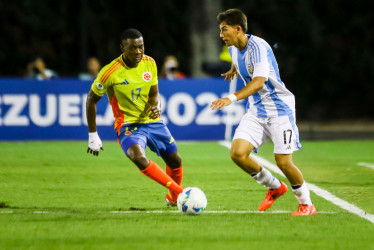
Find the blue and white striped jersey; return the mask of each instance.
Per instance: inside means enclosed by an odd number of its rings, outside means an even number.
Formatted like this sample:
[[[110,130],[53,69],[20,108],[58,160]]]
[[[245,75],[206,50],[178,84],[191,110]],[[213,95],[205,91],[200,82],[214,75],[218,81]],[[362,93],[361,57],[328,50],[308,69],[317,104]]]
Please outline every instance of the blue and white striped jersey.
[[[269,44],[263,39],[253,35],[246,35],[249,39],[245,48],[242,52],[234,46],[229,46],[229,51],[232,58],[232,61],[245,85],[249,83],[254,77],[265,77],[266,81],[264,87],[259,91],[248,98],[247,111],[252,113],[258,117],[264,118],[291,115],[295,113],[295,99],[293,94],[286,88],[284,83],[281,80],[277,63],[273,52]]]

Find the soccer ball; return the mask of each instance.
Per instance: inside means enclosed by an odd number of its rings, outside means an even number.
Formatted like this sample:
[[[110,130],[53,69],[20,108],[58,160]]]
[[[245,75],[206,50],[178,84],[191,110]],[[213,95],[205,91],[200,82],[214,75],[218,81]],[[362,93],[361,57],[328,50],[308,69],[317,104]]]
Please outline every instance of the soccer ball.
[[[186,187],[179,195],[177,201],[178,210],[183,213],[189,215],[198,215],[202,213],[203,213],[207,206],[207,199],[203,191],[200,189],[196,187]]]

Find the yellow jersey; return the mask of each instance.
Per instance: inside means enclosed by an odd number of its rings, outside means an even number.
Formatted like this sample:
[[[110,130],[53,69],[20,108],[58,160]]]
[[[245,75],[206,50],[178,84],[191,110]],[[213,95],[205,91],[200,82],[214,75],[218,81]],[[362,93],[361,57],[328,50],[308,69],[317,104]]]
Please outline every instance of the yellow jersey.
[[[161,118],[154,119],[150,119],[146,110],[148,107],[148,97],[151,86],[158,84],[157,67],[154,59],[146,55],[144,55],[136,68],[129,68],[124,62],[121,55],[110,63],[102,68],[91,87],[92,91],[99,96],[103,96],[106,92],[112,108],[115,121],[114,128],[122,127],[122,124],[135,123],[151,123],[159,120]]]

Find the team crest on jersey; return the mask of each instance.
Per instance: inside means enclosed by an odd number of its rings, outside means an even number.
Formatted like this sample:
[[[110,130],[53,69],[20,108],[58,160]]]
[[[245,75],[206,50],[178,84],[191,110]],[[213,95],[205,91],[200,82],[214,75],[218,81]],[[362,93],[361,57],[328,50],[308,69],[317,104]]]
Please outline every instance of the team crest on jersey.
[[[248,66],[248,72],[251,74],[253,74],[254,70],[254,68],[250,66]]]
[[[142,76],[143,80],[147,82],[149,82],[152,78],[152,76],[150,72],[144,72]]]
[[[96,85],[97,89],[102,90],[104,89],[104,86],[99,82],[97,82]]]

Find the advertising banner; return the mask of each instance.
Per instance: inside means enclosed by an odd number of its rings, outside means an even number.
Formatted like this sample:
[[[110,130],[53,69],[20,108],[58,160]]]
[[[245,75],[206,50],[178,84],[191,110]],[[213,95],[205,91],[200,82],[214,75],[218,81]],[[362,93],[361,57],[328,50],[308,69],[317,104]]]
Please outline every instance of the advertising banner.
[[[42,81],[18,79],[0,79],[0,140],[6,141],[39,140],[87,140],[88,132],[85,108],[86,98],[91,86],[91,82],[72,79],[63,79],[47,81]],[[245,101],[237,102],[226,107],[221,111],[214,111],[210,109],[211,102],[218,98],[227,96],[229,91],[229,83],[219,79],[191,79],[171,81],[159,79],[159,86],[162,113],[161,118],[167,125],[176,140],[221,140],[231,138],[233,132],[245,110]],[[113,124],[114,120],[112,110],[106,95],[97,104],[97,129],[100,136],[103,140],[116,139]]]

